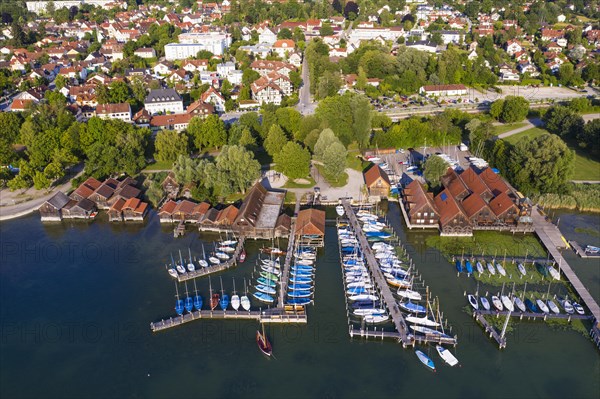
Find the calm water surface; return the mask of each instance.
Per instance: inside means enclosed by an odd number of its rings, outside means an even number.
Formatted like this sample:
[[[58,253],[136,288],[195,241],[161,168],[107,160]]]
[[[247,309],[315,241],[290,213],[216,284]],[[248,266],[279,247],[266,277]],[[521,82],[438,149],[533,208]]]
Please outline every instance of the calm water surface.
[[[578,332],[554,330],[540,323],[520,323],[508,338],[508,348],[500,352],[462,308],[467,304],[462,292],[475,289],[473,279],[455,277],[454,268],[423,243],[429,233],[405,232],[399,223],[397,206],[391,204],[389,215],[433,294],[440,298],[442,309],[460,340],[455,352],[462,364],[461,368],[446,367],[432,348],[427,349],[439,369],[435,375],[421,366],[413,352],[392,341],[365,341],[349,338],[334,225],[327,227],[326,248],[320,251],[316,279],[316,304],[310,309],[308,326],[267,326],[276,359],[265,359],[258,351],[254,339],[257,322],[213,321],[201,320],[156,334],[150,332],[149,323],[173,315],[175,286],[163,266],[181,248],[185,257],[189,245],[195,255],[201,253],[201,244],[211,245],[218,236],[191,234],[174,240],[171,228],[161,227],[155,214],[144,227],[115,225],[101,222],[42,225],[36,215],[0,224],[0,305],[1,327],[0,362],[0,397],[175,397],[317,397],[321,398],[434,397],[480,398],[485,397],[600,397],[600,355],[592,343]],[[565,213],[560,217],[564,236],[586,244],[600,244],[599,235],[576,233],[574,228],[583,224],[598,231],[598,217]],[[234,276],[237,290],[243,291],[243,279],[251,277],[258,248],[264,243],[248,242],[249,259],[237,269],[221,274],[225,291],[232,292]],[[595,297],[600,298],[600,266],[597,260],[583,260],[567,256]],[[197,282],[206,304],[210,285],[205,278]],[[222,289],[218,275],[211,280],[214,289]]]

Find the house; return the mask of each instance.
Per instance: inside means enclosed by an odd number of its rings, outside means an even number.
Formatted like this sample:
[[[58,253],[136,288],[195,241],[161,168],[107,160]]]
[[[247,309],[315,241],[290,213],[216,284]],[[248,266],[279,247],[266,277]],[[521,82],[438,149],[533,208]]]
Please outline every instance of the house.
[[[123,218],[122,209],[126,201],[126,200],[122,198],[118,198],[111,206],[108,211],[109,222],[110,221],[123,221]]]
[[[181,131],[187,129],[190,121],[195,115],[190,113],[183,113],[179,114],[175,114],[159,115],[152,116],[150,122],[150,126],[152,130],[156,131],[164,129],[168,130],[172,130]]]
[[[324,246],[325,224],[325,211],[311,208],[312,209],[305,209],[298,212],[294,229],[294,234],[299,245]]]
[[[158,212],[160,222],[163,223],[171,223],[175,221],[173,218],[173,213],[176,208],[178,204],[174,201],[170,199],[170,200],[166,201],[161,207]]]
[[[219,211],[218,215],[215,221],[216,225],[229,227],[232,226],[239,212],[238,208],[232,205],[230,205],[225,208]]]
[[[475,226],[490,225],[494,223],[496,219],[495,215],[482,197],[476,194],[473,194],[463,200],[461,204],[468,219],[471,225]]]
[[[287,58],[287,54],[292,53],[295,47],[295,43],[293,40],[285,39],[281,39],[273,43],[272,48],[273,52],[274,52],[282,58]]]
[[[134,55],[144,59],[155,58],[156,58],[156,52],[153,48],[149,47],[151,48],[140,48],[134,51]]]
[[[262,43],[273,44],[277,41],[277,37],[275,33],[268,28],[265,28],[259,35],[259,43]]]
[[[489,168],[485,168],[479,175],[484,182],[495,197],[502,193],[511,194],[511,190],[509,186],[505,183],[501,176],[495,173]]]
[[[115,192],[115,188],[105,182],[92,193],[88,198],[95,203],[98,209],[110,209],[109,201]]]
[[[426,52],[431,53],[436,53],[440,50],[437,44],[433,42],[425,40],[418,40],[420,41],[408,42],[406,43],[406,47],[412,48],[417,50]]]
[[[83,199],[88,198],[103,184],[92,176],[85,181],[72,193],[70,195],[71,198],[77,201],[79,201]]]
[[[462,172],[459,176],[460,179],[468,189],[470,193],[475,194],[479,196],[487,203],[492,199],[494,195],[478,173],[477,173],[473,167],[471,167]],[[449,168],[448,172],[453,169]]]
[[[280,104],[284,96],[288,96],[292,94],[292,85],[289,78],[276,72],[270,72],[252,83],[251,88],[252,98],[261,104],[268,103],[272,103],[278,105]]]
[[[370,196],[377,197],[387,197],[391,188],[391,184],[388,176],[386,172],[381,169],[378,165],[374,165],[364,173],[364,177],[368,192]]]
[[[59,191],[40,206],[38,210],[41,216],[41,221],[58,221],[62,220],[62,212],[61,212],[65,205],[67,205],[71,199],[67,195]]]
[[[215,112],[221,113],[225,112],[225,99],[220,92],[219,92],[212,86],[201,95],[200,100],[205,103],[213,104]]]
[[[151,91],[145,99],[144,104],[145,109],[151,114],[155,115],[159,113],[168,113],[179,114],[183,113],[183,101],[180,95],[173,89],[156,89]]]
[[[122,213],[124,221],[143,221],[144,218],[148,210],[148,204],[142,201],[137,198],[131,198],[126,200],[122,207]]]
[[[177,202],[176,206],[172,212],[173,221],[180,221],[186,223],[192,222],[196,223],[198,221],[193,218],[194,207],[195,208],[197,204],[188,200],[183,200],[178,202]]]
[[[285,197],[285,192],[269,191],[258,181],[246,194],[241,206],[233,223],[231,229],[242,235],[247,237],[264,238],[268,239],[275,237],[275,230],[283,204]],[[204,221],[210,215],[208,211],[203,220]]]
[[[517,83],[520,79],[520,77],[518,71],[513,69],[509,69],[511,70],[505,70],[500,73],[500,80],[503,82],[512,81],[516,81]]]
[[[296,71],[297,68],[292,64],[280,61],[258,60],[251,63],[250,68],[258,72],[262,77],[272,72],[277,72],[282,75],[289,77],[289,73],[292,71]]]
[[[471,226],[468,218],[460,205],[448,190],[446,188],[434,198],[434,202],[439,212],[440,216],[439,220],[441,235],[444,236],[472,236],[472,226]]]
[[[410,222],[409,228],[418,227],[438,227],[439,221],[439,213],[433,201],[433,197],[425,191],[425,189],[421,182],[417,180],[414,180],[406,186],[403,191],[403,204]]]
[[[519,217],[519,209],[513,200],[505,193],[503,192],[490,201],[489,206],[498,219],[503,223],[508,224],[517,224]]]
[[[185,60],[182,65],[182,68],[186,71],[192,73],[202,71],[207,71],[208,69],[208,60],[204,59],[199,59],[197,60]]]
[[[163,191],[168,199],[176,199],[179,192],[179,185],[175,178],[175,175],[171,170],[162,182],[161,185]]]
[[[215,108],[212,104],[206,103],[200,99],[189,105],[186,109],[186,113],[203,118],[207,117],[207,116],[215,113]]]
[[[455,96],[466,95],[467,91],[466,87],[462,84],[450,84],[446,85],[432,85],[422,86],[419,90],[419,94],[424,94],[428,96]]]
[[[120,103],[118,104],[101,104],[97,105],[96,110],[96,114],[99,118],[104,119],[118,119],[128,123],[132,122],[131,113],[131,108],[129,103]]]
[[[523,49],[520,43],[516,40],[508,40],[506,44],[506,51],[510,56],[514,56],[517,53],[521,52]]]
[[[164,62],[158,62],[153,68],[153,72],[157,75],[167,75],[172,69],[172,64]]]

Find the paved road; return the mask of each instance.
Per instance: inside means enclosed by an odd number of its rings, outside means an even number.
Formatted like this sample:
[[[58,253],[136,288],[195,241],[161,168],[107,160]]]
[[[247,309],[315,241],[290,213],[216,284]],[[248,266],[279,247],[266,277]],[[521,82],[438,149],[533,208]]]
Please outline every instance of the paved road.
[[[302,79],[303,83],[299,91],[299,101],[296,107],[297,110],[304,115],[313,114],[316,108],[316,103],[311,101],[310,86],[310,81],[309,70],[307,60],[304,56],[302,67]]]
[[[17,218],[31,213],[37,210],[45,201],[49,199],[59,191],[66,193],[71,189],[71,179],[63,184],[52,188],[49,190],[45,190],[41,191],[35,190],[33,199],[12,205],[0,206],[0,221]],[[9,195],[6,190],[0,191],[0,195],[4,196]],[[84,172],[82,171],[76,174],[74,178],[78,177]]]

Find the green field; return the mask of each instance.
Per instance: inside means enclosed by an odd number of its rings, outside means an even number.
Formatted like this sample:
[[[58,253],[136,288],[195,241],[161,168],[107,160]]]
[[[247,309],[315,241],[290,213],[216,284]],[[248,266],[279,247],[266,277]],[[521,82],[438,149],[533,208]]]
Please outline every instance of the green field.
[[[596,181],[600,180],[600,161],[592,157],[579,147],[578,147],[576,143],[568,141],[567,146],[576,152],[575,161],[574,173],[572,177],[573,180],[589,180]],[[544,129],[538,128],[533,128],[505,138],[504,140],[511,144],[515,144],[522,138],[526,137],[532,139],[548,132]]]
[[[325,169],[323,165],[315,164],[320,173],[327,181],[330,185],[330,186],[335,188],[338,187],[345,187],[348,181],[348,175],[345,171],[338,179],[334,179],[330,176],[329,176],[325,173]]]
[[[498,135],[523,127],[527,125],[527,122],[520,122],[516,123],[498,125],[494,126],[493,130],[496,135]]]
[[[169,161],[156,161],[155,163],[149,164],[146,167],[142,172],[150,172],[166,170],[171,170],[173,165],[173,162]]]
[[[361,153],[356,143],[351,143],[348,148],[348,152],[346,162],[347,167],[361,172],[371,163],[363,160],[359,157]]]

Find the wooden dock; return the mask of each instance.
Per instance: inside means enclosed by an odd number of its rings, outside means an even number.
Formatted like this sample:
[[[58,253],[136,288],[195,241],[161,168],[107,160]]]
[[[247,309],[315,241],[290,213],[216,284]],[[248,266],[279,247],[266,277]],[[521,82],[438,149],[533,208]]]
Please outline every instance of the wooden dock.
[[[255,320],[264,323],[298,323],[303,324],[307,323],[307,316],[304,314],[287,314],[277,309],[270,309],[262,311],[260,310],[248,311],[237,311],[229,310],[225,311],[219,310],[206,310],[194,311],[180,316],[176,316],[150,323],[151,332],[158,332],[196,320],[203,319],[210,319],[221,320],[225,319],[232,320]]]
[[[569,244],[576,254],[582,258],[600,258],[600,253],[592,254],[587,252],[575,241],[572,240],[568,242]]]
[[[283,309],[284,303],[284,298],[287,291],[289,278],[290,266],[293,259],[295,239],[295,235],[294,230],[297,217],[300,207],[300,199],[297,197],[294,214],[292,218],[287,250],[281,275],[281,278],[279,286],[279,294],[278,307]]]
[[[532,218],[536,233],[552,256],[559,265],[561,270],[575,290],[585,305],[590,311],[594,318],[594,324],[600,327],[600,307],[564,258],[558,248],[564,248],[568,245],[564,239],[558,227],[546,220],[544,216],[540,214],[535,206],[532,210]]]
[[[489,334],[489,337],[495,339],[498,344],[500,349],[506,348],[506,337],[501,335],[484,317],[484,315],[479,311],[474,311],[473,316],[484,328],[486,333]]]
[[[576,319],[586,320],[594,317],[590,315],[570,314],[563,313],[559,314],[551,313],[545,313],[523,312],[516,311],[510,313],[511,317],[515,317],[521,319],[526,318],[529,320],[544,319],[542,320],[551,319],[561,319],[569,321]],[[509,312],[507,311],[487,310],[478,310],[477,312],[483,315],[492,315],[497,317],[504,316],[502,317],[508,316]]]
[[[206,267],[201,267],[197,266],[196,270],[191,272],[187,270],[185,274],[178,274],[178,282],[182,282],[193,279],[210,275],[216,273],[225,271],[237,265],[238,259],[240,254],[243,249],[245,238],[240,235],[236,249],[232,256],[228,261],[221,263],[217,265],[213,265]]]
[[[347,200],[342,200],[346,215],[351,226],[357,238],[359,245],[367,263],[368,267],[380,294],[387,307],[399,336],[398,337],[403,346],[414,345],[414,337],[409,333],[408,327],[392,293],[378,265],[378,263],[371,250],[364,233],[350,204]]]
[[[368,328],[362,329],[357,329],[351,326],[349,328],[349,334],[351,338],[355,337],[381,339],[393,339],[402,342],[401,335],[397,332],[377,330],[377,326],[370,330]],[[454,345],[454,347],[457,343],[456,339],[444,337],[437,335],[427,335],[423,336],[417,335],[412,335],[413,343],[425,344],[432,343]]]
[[[185,226],[184,221],[180,221],[176,227],[174,229],[174,238],[177,238],[184,235],[185,233]]]

